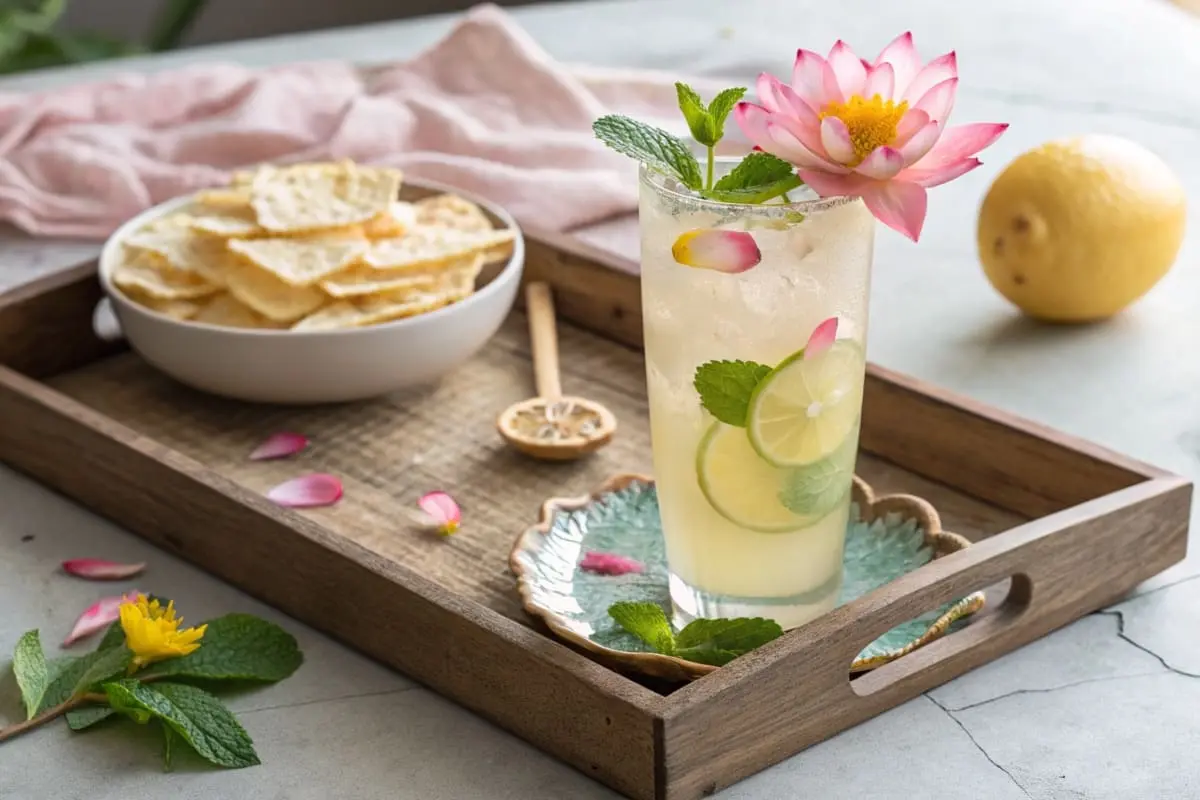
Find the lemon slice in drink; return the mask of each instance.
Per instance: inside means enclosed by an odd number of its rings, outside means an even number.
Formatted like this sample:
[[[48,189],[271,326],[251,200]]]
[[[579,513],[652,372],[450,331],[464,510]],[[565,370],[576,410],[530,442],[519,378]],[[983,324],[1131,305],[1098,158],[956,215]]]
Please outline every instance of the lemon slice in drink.
[[[699,486],[706,498],[716,511],[730,521],[745,528],[766,533],[796,530],[815,521],[812,517],[795,513],[783,505],[780,494],[786,487],[786,472],[766,463],[751,446],[745,429],[716,421],[704,435],[698,447],[696,467]]]
[[[750,400],[747,421],[748,440],[753,448],[764,460],[777,467],[803,467],[831,456],[854,431],[860,412],[864,378],[865,362],[861,348],[851,340],[837,340],[824,352],[810,359],[804,359],[802,350],[784,360],[756,386]]]

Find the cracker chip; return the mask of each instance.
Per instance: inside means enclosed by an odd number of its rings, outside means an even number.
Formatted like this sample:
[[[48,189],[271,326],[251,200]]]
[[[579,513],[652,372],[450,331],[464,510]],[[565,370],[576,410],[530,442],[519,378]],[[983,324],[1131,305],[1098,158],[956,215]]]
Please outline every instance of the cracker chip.
[[[417,269],[510,245],[516,235],[510,230],[491,230],[484,232],[461,232],[451,228],[431,227],[421,227],[413,230],[406,236],[375,241],[364,256],[365,263],[373,268],[390,270]]]
[[[376,269],[366,266],[359,266],[321,281],[321,289],[335,297],[353,297],[412,289],[430,288],[446,281],[447,276],[458,272],[469,273],[473,281],[483,267],[484,259],[482,255],[476,254],[418,270],[403,269],[394,271]]]
[[[364,313],[348,300],[340,300],[326,306],[295,323],[290,329],[308,331],[331,330],[358,327]]]
[[[190,227],[194,230],[210,235],[225,238],[247,237],[260,235],[265,233],[253,217],[252,209],[246,208],[247,213],[217,213],[198,216],[193,219]]]
[[[268,321],[239,301],[226,291],[210,299],[193,317],[193,321],[220,326],[244,328],[268,327]]]
[[[268,271],[285,283],[295,286],[308,286],[353,264],[366,251],[367,243],[365,239],[342,237],[319,237],[315,238],[269,238],[246,240],[231,240],[228,245],[229,249]]]
[[[215,293],[220,287],[205,280],[197,274],[170,268],[161,257],[155,254],[137,253],[133,258],[118,265],[113,271],[112,280],[118,287],[131,293],[144,295],[160,300],[187,300],[206,296]]]
[[[199,192],[195,197],[197,202],[212,209],[235,211],[250,210],[251,194],[248,187],[213,189]]]
[[[309,164],[259,170],[251,184],[252,202],[260,226],[274,232],[288,232],[340,227],[365,223],[388,211],[390,205],[396,198],[403,174],[396,169],[359,166],[348,160],[332,164]]]
[[[374,239],[399,237],[408,230],[415,226],[416,212],[414,206],[409,203],[396,201],[390,204],[388,211],[364,224],[362,228],[364,235]]]
[[[268,319],[278,322],[292,322],[311,313],[326,302],[327,297],[313,286],[294,286],[283,281],[270,272],[250,262],[241,261],[237,263],[231,263],[225,272],[226,282],[230,293],[238,300]]]
[[[223,265],[231,259],[224,241],[201,235],[188,228],[170,228],[136,233],[125,241],[127,248],[151,252],[160,256],[170,268],[195,275],[216,286],[224,285]]]
[[[193,318],[202,307],[200,303],[194,300],[180,299],[160,299],[149,296],[139,296],[136,301],[157,312],[178,320],[185,320]]]
[[[415,210],[416,223],[422,226],[446,227],[465,232],[475,233],[493,230],[493,225],[481,208],[474,203],[452,194],[441,194],[420,200],[413,204]]]

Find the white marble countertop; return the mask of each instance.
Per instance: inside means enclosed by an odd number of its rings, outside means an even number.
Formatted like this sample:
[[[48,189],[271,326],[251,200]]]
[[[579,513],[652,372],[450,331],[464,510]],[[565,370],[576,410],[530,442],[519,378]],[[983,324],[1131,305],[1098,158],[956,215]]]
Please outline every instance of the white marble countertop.
[[[871,359],[1192,477],[1200,477],[1200,280],[1195,232],[1200,210],[1190,209],[1191,232],[1173,272],[1132,310],[1105,325],[1053,329],[1022,320],[985,282],[974,252],[975,211],[990,180],[1017,153],[1052,137],[1090,131],[1122,134],[1155,150],[1177,171],[1194,200],[1200,193],[1200,21],[1163,0],[1015,0],[987,3],[772,0],[603,0],[525,7],[513,13],[555,57],[575,62],[655,68],[748,81],[762,68],[783,74],[797,45],[823,49],[839,36],[872,53],[901,30],[912,29],[924,55],[957,49],[963,81],[954,121],[1011,121],[1012,127],[970,176],[933,191],[925,233],[919,246],[881,230],[872,300]],[[1200,728],[1192,719],[1200,691],[1200,557],[1194,557],[1145,585],[1139,594],[721,792],[721,798],[930,798],[1127,800],[1200,797]],[[0,799],[161,798],[328,800],[332,798],[609,798],[614,794],[499,729],[288,619],[307,654],[306,665],[290,680],[240,698],[237,704],[265,763],[251,770],[161,773],[154,743],[130,744],[127,730],[72,735],[62,725],[0,746]],[[95,587],[52,577],[58,561],[86,553],[153,562],[157,576],[195,620],[233,609],[283,616],[22,478],[0,468],[0,652],[6,653],[27,628],[66,630]],[[44,72],[0,80],[0,91],[58,86],[130,68],[157,70],[209,58],[259,64],[328,56],[373,62],[408,56],[448,30],[450,19],[433,18],[212,47],[126,62]],[[77,262],[97,251],[96,243],[32,241],[11,231],[0,236],[0,284],[10,285]]]

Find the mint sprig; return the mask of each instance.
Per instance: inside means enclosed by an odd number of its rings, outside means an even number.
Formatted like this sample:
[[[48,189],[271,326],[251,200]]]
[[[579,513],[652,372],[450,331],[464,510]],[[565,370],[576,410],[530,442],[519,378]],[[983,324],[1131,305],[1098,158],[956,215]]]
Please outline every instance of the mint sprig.
[[[729,203],[760,204],[781,196],[803,184],[790,163],[764,152],[751,152],[729,173],[714,184],[715,147],[724,136],[726,122],[731,112],[747,91],[743,86],[721,90],[707,105],[691,85],[676,81],[677,102],[693,139],[707,150],[706,175],[701,179],[699,162],[686,144],[665,131],[620,115],[610,115],[599,118],[593,125],[594,132],[606,145],[659,171],[676,176],[684,185],[708,199]]]
[[[650,167],[676,177],[691,190],[699,190],[702,185],[699,163],[685,143],[667,132],[653,126],[619,115],[609,115],[597,119],[593,124],[593,130],[599,139],[615,151],[636,159]]]
[[[692,383],[699,394],[703,407],[718,420],[730,425],[745,427],[752,393],[759,382],[771,372],[771,367],[757,363],[745,361],[711,361],[698,366]]]
[[[672,630],[664,611],[658,604],[650,602],[618,602],[609,607],[608,614],[624,629],[641,640],[656,652],[699,663],[722,666],[737,657],[753,650],[782,635],[782,629],[775,621],[763,618],[707,619],[693,620],[676,635]]]
[[[33,629],[22,635],[15,648],[13,659],[13,670],[27,714],[27,719],[32,719],[41,705],[51,679],[38,631]]]

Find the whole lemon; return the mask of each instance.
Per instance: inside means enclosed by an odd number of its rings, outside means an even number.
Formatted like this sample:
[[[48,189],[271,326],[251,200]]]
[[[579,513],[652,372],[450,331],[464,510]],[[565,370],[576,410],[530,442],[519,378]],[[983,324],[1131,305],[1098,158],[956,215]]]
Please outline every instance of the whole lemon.
[[[1185,231],[1186,201],[1184,189],[1174,173],[1159,157],[1135,142],[1109,135],[1086,135],[1047,142],[1026,152],[1011,162],[991,184],[979,212],[977,234],[978,251],[987,278],[997,291],[1031,317],[1057,322],[1085,322],[1111,317],[1145,294],[1166,274],[1177,256]]]

